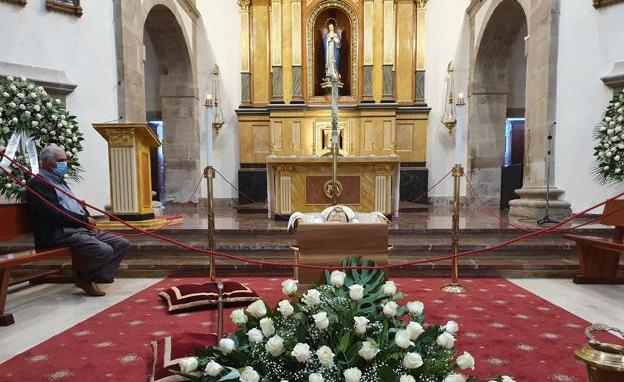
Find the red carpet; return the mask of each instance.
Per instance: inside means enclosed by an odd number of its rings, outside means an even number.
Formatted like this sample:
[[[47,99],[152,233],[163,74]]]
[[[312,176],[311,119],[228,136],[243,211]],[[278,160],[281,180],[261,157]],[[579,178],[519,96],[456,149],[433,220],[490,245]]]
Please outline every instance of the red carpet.
[[[518,382],[553,382],[586,381],[584,366],[575,360],[573,351],[584,343],[583,329],[589,324],[583,320],[509,282],[499,279],[481,279],[465,280],[470,292],[465,295],[451,295],[440,293],[439,288],[447,280],[435,279],[394,279],[410,300],[424,301],[428,323],[444,323],[451,319],[460,322],[459,350],[468,350],[477,360],[476,375],[484,377],[502,374],[514,376]],[[158,337],[187,332],[216,331],[216,311],[202,311],[171,316],[167,314],[157,292],[167,287],[183,283],[201,281],[197,279],[166,279],[29,350],[0,365],[0,381],[147,381],[151,363],[151,340]],[[282,296],[279,291],[281,279],[253,278],[236,279],[245,283],[274,306]],[[226,318],[226,331],[233,329],[229,316],[229,309]]]

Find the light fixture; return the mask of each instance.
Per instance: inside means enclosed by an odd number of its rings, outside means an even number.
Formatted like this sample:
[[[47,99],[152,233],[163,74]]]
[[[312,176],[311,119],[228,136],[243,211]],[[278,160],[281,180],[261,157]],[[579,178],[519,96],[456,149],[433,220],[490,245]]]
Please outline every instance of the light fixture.
[[[457,117],[456,106],[454,98],[454,72],[453,63],[449,62],[447,70],[448,74],[446,96],[446,102],[444,110],[442,117],[442,121],[443,125],[447,128],[449,132],[453,132],[457,123]]]
[[[224,124],[224,120],[223,113],[221,107],[221,99],[219,82],[219,76],[220,72],[219,68],[216,64],[212,73],[212,88],[213,94],[211,95],[209,94],[206,99],[206,107],[211,106],[213,110],[213,117],[212,126],[218,136],[219,131]]]

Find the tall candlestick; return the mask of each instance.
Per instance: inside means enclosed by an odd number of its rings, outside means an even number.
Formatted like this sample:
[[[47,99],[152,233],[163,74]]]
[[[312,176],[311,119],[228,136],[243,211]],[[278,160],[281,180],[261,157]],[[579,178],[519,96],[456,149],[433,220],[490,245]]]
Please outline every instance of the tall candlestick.
[[[455,148],[455,164],[462,164],[464,156],[464,105],[458,105],[457,110],[457,123],[455,129],[455,139],[456,143]]]

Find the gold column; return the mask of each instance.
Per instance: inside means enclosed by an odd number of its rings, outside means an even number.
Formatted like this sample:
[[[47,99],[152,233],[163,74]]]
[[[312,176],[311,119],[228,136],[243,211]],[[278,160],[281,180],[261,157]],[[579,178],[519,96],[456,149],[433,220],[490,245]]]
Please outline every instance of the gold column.
[[[283,99],[285,103],[290,103],[292,96],[292,20],[291,5],[293,0],[283,0],[282,5],[282,38],[281,42],[282,54],[282,85]]]
[[[373,50],[374,54],[373,59],[373,94],[375,102],[381,102],[382,95],[383,75],[382,67],[383,65],[383,35],[384,31],[383,24],[383,6],[384,8],[383,0],[374,0],[374,11],[373,16],[374,20],[373,41]]]
[[[250,58],[250,30],[249,26],[250,18],[250,0],[238,0],[238,4],[240,12],[241,22],[241,104],[246,105],[251,104],[251,81]]]
[[[301,21],[301,17],[302,7],[301,0],[292,0],[291,7],[291,18],[292,66],[292,103],[299,103],[303,102],[302,65],[302,51],[301,46],[302,42]]]
[[[271,41],[270,45],[271,61],[271,103],[283,103],[283,99],[282,82],[283,84],[282,71],[282,0],[271,0],[270,11],[270,27]]]
[[[373,102],[373,72],[374,56],[373,52],[374,36],[374,4],[373,0],[364,0],[363,7],[363,29],[364,27],[363,37],[363,102]]]
[[[251,6],[251,52],[252,76],[251,80],[252,86],[252,97],[251,101],[254,106],[263,106],[269,103],[270,99],[270,84],[269,27],[269,11],[268,0],[254,0]]]
[[[426,7],[428,0],[417,0],[416,23],[416,62],[415,85],[415,100],[418,102],[425,102],[425,91],[424,93],[425,83],[425,30],[426,25],[425,23]]]
[[[397,33],[396,38],[397,46],[396,79],[396,97],[398,103],[407,104],[412,104],[414,97],[414,71],[415,67],[414,62],[414,35],[415,27],[413,22],[414,18],[414,0],[397,0]]]
[[[395,29],[395,19],[396,17],[394,0],[384,0],[383,5],[383,76],[382,99],[386,101],[390,101],[394,100],[394,74],[395,52],[395,40],[396,36]]]

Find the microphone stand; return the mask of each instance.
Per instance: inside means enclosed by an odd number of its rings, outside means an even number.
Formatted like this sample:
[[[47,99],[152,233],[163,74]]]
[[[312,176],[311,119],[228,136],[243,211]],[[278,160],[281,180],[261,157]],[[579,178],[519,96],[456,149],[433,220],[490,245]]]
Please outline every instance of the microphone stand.
[[[552,138],[552,129],[556,122],[552,122],[554,123],[550,126],[547,139],[548,139],[547,163],[546,172],[546,208],[545,215],[537,221],[537,225],[554,224],[560,223],[549,216],[549,212],[550,182],[550,172],[551,162]]]

